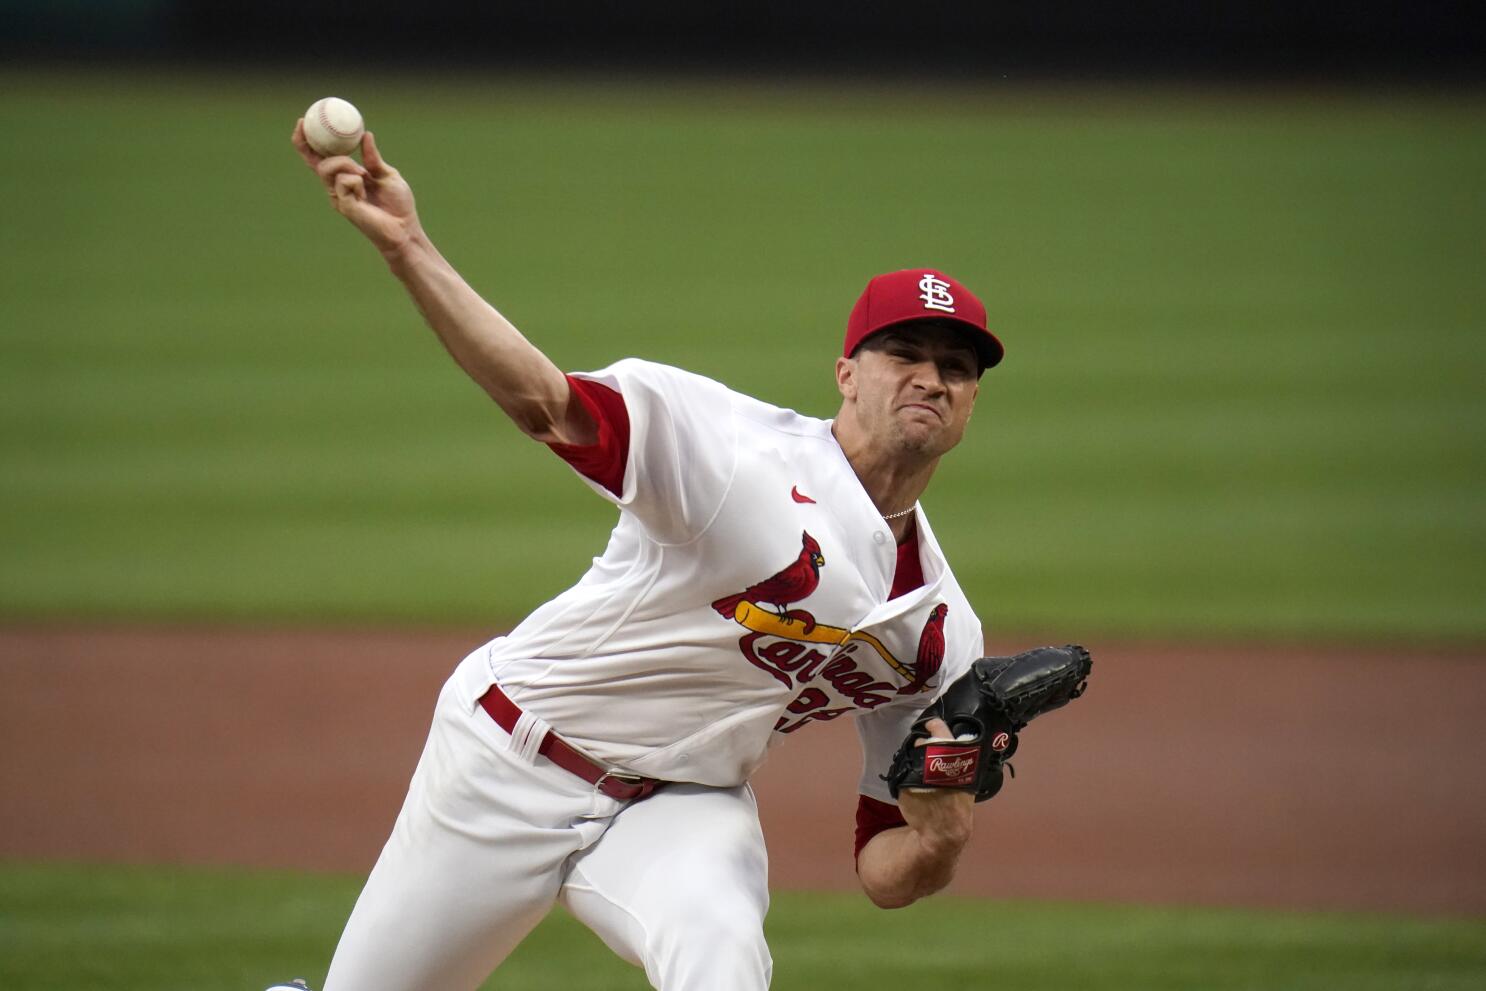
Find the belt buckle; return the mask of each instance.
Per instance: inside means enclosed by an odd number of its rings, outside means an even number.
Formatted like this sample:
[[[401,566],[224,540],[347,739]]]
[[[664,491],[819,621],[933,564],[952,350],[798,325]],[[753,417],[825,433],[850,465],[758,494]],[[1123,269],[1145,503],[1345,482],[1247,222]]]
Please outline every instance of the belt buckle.
[[[610,779],[621,782],[642,790],[645,779],[643,775],[630,772],[625,772],[612,769],[604,771],[594,783],[595,791],[608,795],[604,790],[604,783]],[[629,799],[616,799],[620,801]]]

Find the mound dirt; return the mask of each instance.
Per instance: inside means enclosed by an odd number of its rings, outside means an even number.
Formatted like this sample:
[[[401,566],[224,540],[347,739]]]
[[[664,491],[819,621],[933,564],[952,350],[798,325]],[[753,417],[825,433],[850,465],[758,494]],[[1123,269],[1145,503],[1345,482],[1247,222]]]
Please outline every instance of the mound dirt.
[[[1035,723],[1024,733],[1014,781],[977,812],[976,835],[951,890],[961,895],[1486,914],[1486,746],[1480,728],[1486,705],[1486,657],[1470,653],[1095,642],[1095,669],[1087,696]],[[421,746],[439,686],[458,660],[488,634],[51,627],[0,629],[0,857],[367,871],[390,827]],[[854,888],[850,835],[861,759],[849,719],[810,728],[784,742],[756,780],[776,888]],[[1009,652],[1038,641],[1029,638],[992,646]]]

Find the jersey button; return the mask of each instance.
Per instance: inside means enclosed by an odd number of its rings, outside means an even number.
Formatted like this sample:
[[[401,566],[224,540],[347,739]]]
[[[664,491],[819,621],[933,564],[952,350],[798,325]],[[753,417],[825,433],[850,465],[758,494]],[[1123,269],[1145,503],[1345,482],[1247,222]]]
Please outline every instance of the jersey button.
[[[873,540],[880,545],[884,544],[887,540],[887,535],[881,531],[875,531],[873,534]]]

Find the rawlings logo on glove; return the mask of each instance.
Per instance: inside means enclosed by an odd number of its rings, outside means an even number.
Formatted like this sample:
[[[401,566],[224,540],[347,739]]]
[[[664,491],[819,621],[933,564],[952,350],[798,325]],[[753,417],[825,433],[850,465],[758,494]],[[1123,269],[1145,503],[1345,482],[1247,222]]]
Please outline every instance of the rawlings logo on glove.
[[[1001,789],[1004,771],[1019,742],[1018,733],[1031,719],[1067,704],[1084,693],[1092,662],[1088,651],[1080,645],[1041,647],[1010,657],[986,657],[976,661],[968,672],[949,686],[943,696],[924,710],[893,757],[888,773],[882,776],[895,799],[902,788],[949,788],[974,792],[977,802],[991,798]],[[954,738],[933,737],[927,730],[927,723],[937,717],[949,725]]]
[[[924,784],[943,787],[962,787],[974,781],[980,753],[978,747],[952,746],[930,743],[923,748]]]

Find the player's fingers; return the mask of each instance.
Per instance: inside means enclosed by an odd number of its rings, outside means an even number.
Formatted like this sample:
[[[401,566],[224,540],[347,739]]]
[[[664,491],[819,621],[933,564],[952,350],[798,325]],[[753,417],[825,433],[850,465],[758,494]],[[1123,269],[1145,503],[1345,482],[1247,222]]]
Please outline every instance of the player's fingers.
[[[335,195],[338,201],[354,200],[359,201],[365,201],[366,195],[363,176],[345,172],[335,175]]]
[[[322,180],[328,185],[333,185],[339,175],[344,174],[351,174],[363,177],[367,176],[367,170],[348,156],[341,155],[324,158],[315,167]]]
[[[304,121],[301,117],[296,123],[291,139],[294,146],[304,161],[312,168],[317,168],[323,158],[310,147],[304,133]]]
[[[372,176],[380,178],[393,174],[397,171],[387,164],[377,149],[373,132],[366,131],[362,139],[362,155],[366,167]]]
[[[925,724],[925,728],[932,738],[948,740],[955,737],[947,722],[940,718],[935,717],[928,720]],[[924,746],[928,739],[918,740],[918,746]]]

